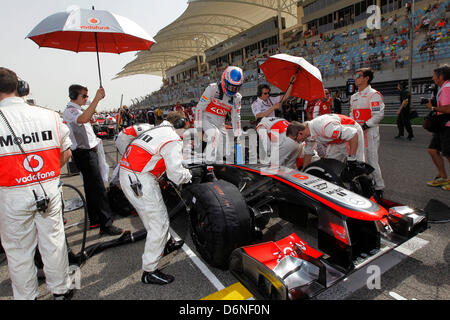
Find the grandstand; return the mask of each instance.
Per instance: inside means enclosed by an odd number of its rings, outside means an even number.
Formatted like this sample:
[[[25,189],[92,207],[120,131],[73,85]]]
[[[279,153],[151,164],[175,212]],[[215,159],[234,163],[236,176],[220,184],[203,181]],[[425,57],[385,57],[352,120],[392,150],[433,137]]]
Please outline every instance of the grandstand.
[[[118,77],[141,73],[155,74],[157,64],[163,77],[162,87],[134,104],[133,108],[144,108],[152,106],[167,107],[173,106],[179,101],[183,103],[197,102],[206,86],[211,82],[217,81],[226,66],[235,65],[242,67],[245,75],[245,82],[241,90],[243,97],[242,117],[252,117],[250,106],[256,96],[256,86],[265,81],[264,76],[258,68],[271,54],[282,53],[301,56],[320,69],[325,86],[332,92],[338,90],[345,92],[346,82],[358,68],[369,66],[375,70],[375,78],[372,85],[384,95],[386,104],[385,116],[394,115],[398,105],[398,92],[396,88],[397,81],[407,81],[409,64],[413,64],[412,74],[413,84],[412,88],[414,107],[422,116],[427,109],[419,104],[420,96],[424,96],[434,69],[438,64],[450,61],[449,32],[450,1],[423,0],[414,2],[413,53],[410,58],[410,11],[406,0],[366,0],[362,1],[332,0],[281,1],[285,7],[268,8],[269,4],[281,2],[264,0],[242,1],[196,0],[190,2],[187,12],[157,35],[167,36],[167,30],[179,30],[180,24],[184,29],[192,31],[186,21],[196,19],[190,7],[202,5],[202,21],[216,21],[210,26],[205,24],[177,43],[182,54],[170,62],[158,51],[140,55],[123,69]],[[381,29],[367,29],[367,20],[370,16],[365,9],[374,4],[381,8]],[[235,19],[227,22],[215,9],[225,3],[235,6]],[[223,28],[214,29],[218,22],[223,23]],[[202,42],[206,37],[211,37],[214,41]],[[162,37],[162,47],[167,49],[165,43],[166,39]],[[272,93],[280,93],[279,89],[272,87]],[[193,43],[203,43],[191,50]],[[175,38],[168,37],[173,44]],[[294,14],[297,20],[292,23]],[[344,113],[348,106],[344,105]]]

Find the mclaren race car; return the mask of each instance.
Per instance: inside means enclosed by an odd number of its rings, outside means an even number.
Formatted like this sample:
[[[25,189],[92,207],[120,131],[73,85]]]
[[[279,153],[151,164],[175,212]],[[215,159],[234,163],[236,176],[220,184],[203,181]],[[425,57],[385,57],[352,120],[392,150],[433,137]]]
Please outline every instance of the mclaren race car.
[[[351,273],[410,239],[427,228],[427,212],[371,196],[373,189],[369,175],[371,168],[366,166],[366,174],[360,173],[356,176],[344,179],[345,165],[335,160],[320,160],[312,164],[303,171],[265,165],[244,165],[226,164],[214,165],[214,176],[209,175],[205,165],[190,165],[194,175],[193,184],[180,190],[162,184],[163,194],[171,216],[185,209],[189,215],[191,235],[197,250],[205,261],[212,266],[228,270],[258,299],[288,299],[311,298],[347,277]],[[286,224],[270,222],[278,220]]]

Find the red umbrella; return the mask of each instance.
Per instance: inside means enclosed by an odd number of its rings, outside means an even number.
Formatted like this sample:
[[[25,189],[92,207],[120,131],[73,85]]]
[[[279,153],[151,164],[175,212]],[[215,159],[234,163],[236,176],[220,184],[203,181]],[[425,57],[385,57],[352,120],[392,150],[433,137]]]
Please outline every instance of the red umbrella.
[[[291,84],[292,85],[291,96],[298,97],[307,100],[312,100],[324,97],[324,90],[320,70],[301,57],[297,57],[285,54],[277,54],[268,58],[260,67],[264,74],[268,82],[274,85],[285,93]],[[294,83],[290,84],[290,79],[295,73],[296,79]]]
[[[102,10],[94,10],[94,6],[92,10],[82,9],[78,9],[67,12],[58,12],[42,20],[27,36],[41,47],[47,47],[79,52],[97,52],[97,58],[100,83],[100,88],[102,85],[99,58],[99,52],[115,53],[119,54],[124,52],[142,50],[148,50],[156,41],[134,22],[124,17]]]

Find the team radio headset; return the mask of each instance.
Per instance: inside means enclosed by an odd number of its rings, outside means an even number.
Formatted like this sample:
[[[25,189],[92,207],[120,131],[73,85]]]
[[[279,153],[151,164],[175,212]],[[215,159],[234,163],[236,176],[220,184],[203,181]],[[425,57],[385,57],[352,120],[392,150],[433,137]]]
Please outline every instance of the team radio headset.
[[[185,127],[186,125],[186,119],[181,117],[175,121],[173,125],[164,125],[151,128],[143,132],[138,136],[134,139],[127,145],[125,155],[128,151],[128,149],[133,141],[140,138],[146,133],[153,130],[164,127],[172,127],[176,129],[181,129]],[[128,175],[130,183],[130,186],[137,198],[143,196],[142,188],[142,184],[139,179],[135,172],[132,168],[130,162],[129,164],[130,168],[134,175],[136,179],[135,181],[132,181],[130,175]]]
[[[22,146],[22,139],[18,138],[11,126],[9,122],[1,110],[0,111],[0,115],[11,133],[14,139],[14,143],[18,146],[22,154],[24,155],[27,162],[38,182],[43,192],[43,196],[37,196],[35,190],[32,190],[35,198],[35,202],[37,210],[43,213],[47,210],[48,206],[50,200],[43,186],[39,177],[34,170],[33,166],[31,166],[30,160],[27,153],[24,150]],[[19,97],[25,96],[29,94],[29,86],[27,82],[23,80],[19,79],[18,81],[17,92]]]

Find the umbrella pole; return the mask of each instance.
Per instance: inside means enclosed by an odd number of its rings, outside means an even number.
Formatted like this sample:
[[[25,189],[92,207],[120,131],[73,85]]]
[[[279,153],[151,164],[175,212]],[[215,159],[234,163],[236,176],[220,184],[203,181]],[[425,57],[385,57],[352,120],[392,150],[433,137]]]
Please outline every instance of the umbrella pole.
[[[97,59],[98,69],[100,85],[100,88],[102,88],[102,82],[100,66],[99,57],[98,45],[97,32],[95,32],[94,35],[95,36],[96,48]]]

